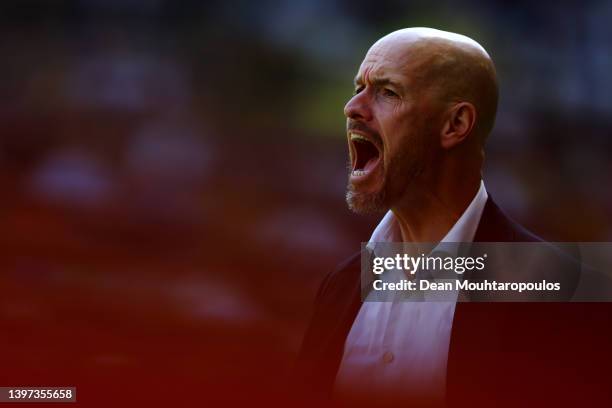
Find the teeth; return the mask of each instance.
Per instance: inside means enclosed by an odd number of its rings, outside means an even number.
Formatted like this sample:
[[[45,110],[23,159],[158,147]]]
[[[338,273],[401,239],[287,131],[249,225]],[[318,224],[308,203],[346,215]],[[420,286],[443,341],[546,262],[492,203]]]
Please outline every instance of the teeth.
[[[357,176],[361,176],[366,174],[366,171],[364,170],[353,170],[352,173],[352,175]]]
[[[363,136],[359,134],[351,133],[350,135],[350,139],[351,141],[356,140],[360,140],[369,142],[369,140]]]

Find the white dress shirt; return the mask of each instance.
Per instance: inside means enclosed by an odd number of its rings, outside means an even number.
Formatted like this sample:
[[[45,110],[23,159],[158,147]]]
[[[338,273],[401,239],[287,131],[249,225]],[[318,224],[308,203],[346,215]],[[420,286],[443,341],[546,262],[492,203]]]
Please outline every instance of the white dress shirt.
[[[359,311],[345,342],[344,351],[334,388],[334,400],[353,400],[361,394],[371,397],[379,396],[410,400],[418,399],[443,402],[445,394],[447,362],[451,331],[456,302],[416,302],[406,301],[390,302],[370,301],[366,298]],[[480,188],[467,208],[441,242],[472,242],[488,197],[485,187],[481,180]],[[401,232],[395,215],[389,210],[374,231],[367,246],[379,242],[401,242]]]

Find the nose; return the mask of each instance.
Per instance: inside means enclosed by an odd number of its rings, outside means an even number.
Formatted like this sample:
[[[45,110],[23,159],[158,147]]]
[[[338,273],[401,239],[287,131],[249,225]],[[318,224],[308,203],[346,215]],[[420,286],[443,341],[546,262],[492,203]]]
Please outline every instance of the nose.
[[[346,117],[351,119],[358,120],[369,121],[372,117],[370,108],[369,104],[369,100],[366,89],[354,95],[347,103],[344,108],[344,113]]]

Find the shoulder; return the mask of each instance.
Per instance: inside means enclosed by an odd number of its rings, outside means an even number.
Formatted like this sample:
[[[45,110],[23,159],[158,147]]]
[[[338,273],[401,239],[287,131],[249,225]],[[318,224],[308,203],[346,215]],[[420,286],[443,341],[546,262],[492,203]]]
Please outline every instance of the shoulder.
[[[543,280],[561,283],[562,291],[555,296],[554,300],[571,299],[579,281],[582,267],[577,246],[571,243],[556,244],[548,242],[527,229],[512,219],[489,197],[485,206],[474,241],[484,243],[496,243],[489,249],[497,251],[499,255],[498,264],[493,270],[496,274],[511,276],[512,280],[528,282]]]
[[[326,304],[330,302],[336,302],[345,297],[348,292],[354,292],[351,290],[360,285],[360,278],[361,250],[351,255],[340,263],[330,272],[325,276],[317,292],[315,304],[316,307],[327,306]]]
[[[544,240],[527,229],[515,221],[504,212],[496,203],[490,195],[485,205],[474,239],[475,242],[543,242]]]

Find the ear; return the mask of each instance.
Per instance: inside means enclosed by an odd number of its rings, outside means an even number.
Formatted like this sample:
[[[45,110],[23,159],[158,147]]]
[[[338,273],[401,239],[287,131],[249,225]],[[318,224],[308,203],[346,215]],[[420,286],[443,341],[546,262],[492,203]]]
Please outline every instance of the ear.
[[[476,122],[476,110],[473,104],[466,102],[462,102],[453,106],[450,110],[441,132],[441,146],[445,149],[449,149],[463,142],[470,134]]]

